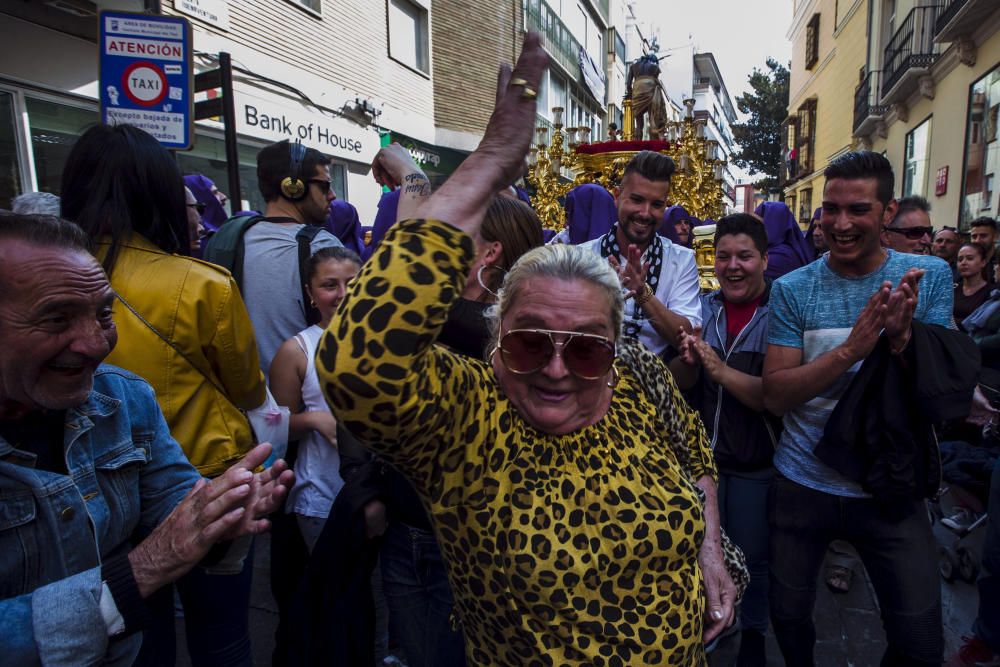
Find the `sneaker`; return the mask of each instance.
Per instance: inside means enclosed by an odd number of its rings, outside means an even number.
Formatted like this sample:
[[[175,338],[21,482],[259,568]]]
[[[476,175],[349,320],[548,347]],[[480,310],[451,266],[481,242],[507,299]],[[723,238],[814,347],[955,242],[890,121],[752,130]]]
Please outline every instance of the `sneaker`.
[[[977,636],[966,636],[962,638],[964,643],[957,653],[945,663],[944,667],[1000,667],[1000,655],[995,652]]]
[[[979,519],[981,515],[968,508],[958,507],[952,515],[941,519],[941,524],[955,531],[963,532],[968,531],[971,526]]]

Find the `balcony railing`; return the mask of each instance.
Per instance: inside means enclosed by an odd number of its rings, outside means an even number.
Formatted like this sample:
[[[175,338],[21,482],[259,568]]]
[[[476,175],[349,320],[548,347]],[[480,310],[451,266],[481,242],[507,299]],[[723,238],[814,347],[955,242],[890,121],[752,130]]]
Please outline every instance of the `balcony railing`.
[[[579,53],[582,47],[555,12],[543,0],[526,0],[525,4],[526,22],[526,29],[537,31],[543,36],[543,45],[556,62],[560,64],[566,72],[572,75],[574,79],[578,78],[579,70]]]
[[[961,10],[967,4],[968,0],[945,0],[942,5],[936,18],[935,27],[935,33],[940,32]]]
[[[854,117],[853,130],[857,135],[867,134],[867,121],[880,116],[885,112],[885,107],[879,104],[881,71],[874,70],[868,72],[855,91],[854,104]]]
[[[885,98],[888,94],[910,69],[930,67],[938,57],[936,46],[933,40],[935,21],[940,6],[929,6],[915,7],[907,16],[896,31],[884,50],[883,67],[882,97]]]
[[[952,42],[963,36],[975,32],[977,28],[990,18],[997,8],[996,0],[943,0],[941,8],[937,16],[934,30],[937,43]]]

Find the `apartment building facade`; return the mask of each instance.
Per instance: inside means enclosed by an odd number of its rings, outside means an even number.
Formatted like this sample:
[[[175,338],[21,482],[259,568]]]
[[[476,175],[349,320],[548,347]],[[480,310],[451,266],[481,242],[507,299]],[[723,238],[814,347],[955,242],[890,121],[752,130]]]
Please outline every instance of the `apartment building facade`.
[[[853,132],[860,144],[885,154],[895,167],[897,196],[919,195],[927,198],[932,205],[931,220],[937,226],[956,226],[966,231],[971,220],[983,215],[1000,216],[1000,194],[996,188],[1000,172],[1000,144],[997,140],[1000,103],[1000,6],[993,0],[870,0],[866,71],[856,95]]]
[[[823,170],[830,161],[860,144],[852,135],[856,88],[864,76],[867,47],[867,9],[869,0],[794,0],[793,21],[788,33],[793,49],[790,72],[788,115],[782,129],[783,172],[781,182],[784,200],[804,228],[808,225],[815,208],[820,205],[824,183]]]

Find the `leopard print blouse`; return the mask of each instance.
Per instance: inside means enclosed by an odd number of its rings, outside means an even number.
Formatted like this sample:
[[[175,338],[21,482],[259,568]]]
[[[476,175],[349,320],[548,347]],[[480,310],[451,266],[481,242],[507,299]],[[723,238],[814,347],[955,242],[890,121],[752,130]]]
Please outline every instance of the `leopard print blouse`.
[[[396,225],[354,283],[320,343],[317,360],[320,382],[337,418],[359,438],[401,470],[413,482],[433,520],[438,541],[446,561],[471,664],[519,667],[541,665],[704,665],[702,579],[697,559],[704,533],[702,509],[695,489],[673,450],[693,448],[690,466],[695,474],[715,473],[708,442],[671,384],[676,410],[664,411],[647,398],[636,375],[624,366],[607,414],[595,424],[568,435],[554,436],[536,430],[524,421],[500,389],[491,368],[482,361],[458,356],[433,343],[461,290],[474,254],[471,239],[446,223],[416,219]]]

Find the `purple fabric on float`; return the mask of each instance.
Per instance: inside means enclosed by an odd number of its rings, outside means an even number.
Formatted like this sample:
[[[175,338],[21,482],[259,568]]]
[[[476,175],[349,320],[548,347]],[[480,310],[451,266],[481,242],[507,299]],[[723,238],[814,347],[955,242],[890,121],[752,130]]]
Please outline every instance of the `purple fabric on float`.
[[[680,221],[690,219],[690,216],[682,206],[678,204],[667,208],[664,214],[664,218],[659,227],[658,233],[667,238],[673,243],[686,247],[690,247],[690,244],[682,244],[676,232],[675,224]]]
[[[400,191],[397,189],[383,194],[378,204],[378,208],[372,228],[371,240],[362,254],[362,260],[366,261],[375,251],[390,227],[395,225]]]
[[[206,230],[211,233],[216,231],[229,217],[222,205],[211,191],[215,185],[213,181],[201,174],[184,175],[184,183],[191,191],[198,202],[205,205],[205,211],[201,219]]]
[[[361,255],[365,248],[364,241],[364,232],[356,208],[348,202],[339,199],[331,202],[326,222],[325,229],[338,238],[345,247],[354,251]]]
[[[768,238],[768,266],[764,277],[774,280],[815,260],[815,251],[804,237],[792,211],[783,202],[768,202],[761,203],[754,212],[763,219]]]
[[[594,184],[584,184],[574,188],[568,193],[565,204],[570,244],[577,245],[598,238],[608,233],[614,224],[617,216],[614,198],[604,187]]]
[[[530,197],[527,191],[523,188],[517,186],[513,186],[516,193],[518,199],[531,206],[531,202]]]

